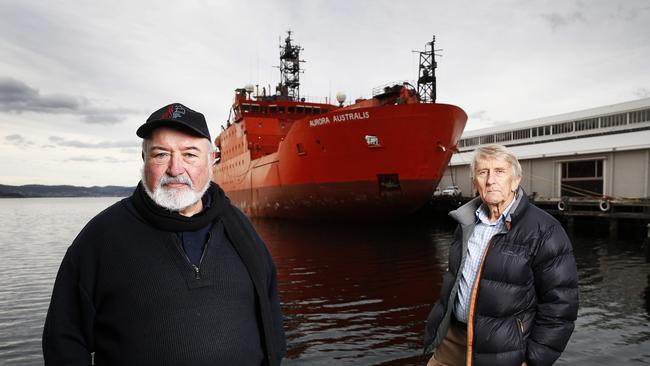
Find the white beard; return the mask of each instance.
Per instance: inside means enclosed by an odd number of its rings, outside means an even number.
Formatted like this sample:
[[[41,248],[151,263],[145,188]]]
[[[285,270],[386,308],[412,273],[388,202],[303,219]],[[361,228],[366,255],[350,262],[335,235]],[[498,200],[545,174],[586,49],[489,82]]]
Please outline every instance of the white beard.
[[[194,190],[194,185],[189,177],[183,176],[172,177],[165,174],[156,184],[154,191],[150,191],[146,183],[147,182],[144,167],[142,170],[142,179],[143,185],[148,196],[158,205],[171,211],[180,211],[197,203],[208,189],[210,184],[210,180],[207,181],[204,187],[198,192]],[[165,185],[172,183],[179,183],[186,184],[189,188],[175,189],[168,189]]]

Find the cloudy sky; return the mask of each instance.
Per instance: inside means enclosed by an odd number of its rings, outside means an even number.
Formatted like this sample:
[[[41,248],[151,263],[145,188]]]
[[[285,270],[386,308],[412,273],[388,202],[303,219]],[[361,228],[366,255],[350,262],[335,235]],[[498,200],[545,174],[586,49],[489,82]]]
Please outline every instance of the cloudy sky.
[[[438,102],[456,104],[469,114],[468,130],[606,105],[650,96],[650,0],[533,1],[517,0],[474,1],[312,0],[294,1],[122,0],[70,1],[0,0],[0,184],[134,185],[140,177],[139,141],[134,132],[153,110],[171,102],[181,102],[206,114],[213,137],[226,120],[234,89],[248,84],[275,85],[278,81],[278,40],[289,28],[304,49],[301,94],[314,97],[331,97],[341,90],[351,98],[371,96],[371,88],[394,80],[416,79],[417,56],[412,50],[421,50],[435,33],[441,56],[438,60]]]

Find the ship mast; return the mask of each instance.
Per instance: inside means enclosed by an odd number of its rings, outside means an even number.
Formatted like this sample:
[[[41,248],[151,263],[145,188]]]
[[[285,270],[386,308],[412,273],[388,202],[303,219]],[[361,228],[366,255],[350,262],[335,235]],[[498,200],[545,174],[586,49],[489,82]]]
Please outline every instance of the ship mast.
[[[305,61],[300,59],[300,53],[303,49],[301,46],[292,44],[291,32],[289,29],[287,38],[285,38],[284,45],[280,44],[280,64],[281,80],[276,90],[278,91],[280,96],[288,97],[291,100],[298,100],[300,96],[299,88],[300,84],[299,80],[299,76],[301,72],[300,67],[300,63]]]
[[[422,102],[429,103],[435,103],[436,99],[436,83],[435,70],[437,66],[435,59],[435,51],[441,51],[434,49],[435,35],[434,35],[431,42],[426,43],[424,51],[420,52],[419,73],[417,86],[419,95]]]

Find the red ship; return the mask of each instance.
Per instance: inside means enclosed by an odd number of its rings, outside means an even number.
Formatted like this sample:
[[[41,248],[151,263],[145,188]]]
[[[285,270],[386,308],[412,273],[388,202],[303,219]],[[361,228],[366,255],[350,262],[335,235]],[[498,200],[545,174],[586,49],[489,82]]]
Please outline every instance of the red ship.
[[[401,217],[412,213],[429,201],[448,163],[465,126],[467,115],[460,107],[435,103],[435,36],[421,53],[417,88],[405,82],[373,90],[373,98],[357,99],[353,104],[344,106],[344,95],[337,95],[338,104],[307,102],[299,93],[300,57],[301,46],[294,45],[290,31],[280,51],[281,80],[274,95],[267,95],[265,87],[261,94],[251,86],[237,90],[227,126],[215,140],[221,158],[213,169],[213,180],[222,187],[232,202],[250,217],[354,219],[375,219]]]

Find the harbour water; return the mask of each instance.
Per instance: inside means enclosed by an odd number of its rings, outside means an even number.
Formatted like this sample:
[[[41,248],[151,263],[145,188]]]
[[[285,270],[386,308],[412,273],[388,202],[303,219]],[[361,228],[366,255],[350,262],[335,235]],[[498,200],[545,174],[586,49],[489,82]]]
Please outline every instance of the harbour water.
[[[256,220],[254,224],[266,242],[278,268],[279,287],[288,341],[288,353],[283,365],[423,365],[427,362],[421,354],[424,320],[439,290],[442,275],[446,268],[447,247],[452,228],[429,220],[407,224],[362,225]],[[0,365],[43,365],[40,342],[44,319],[57,270],[66,248],[89,219],[119,198],[35,198],[33,199],[0,199]],[[576,330],[557,365],[641,365],[650,363],[650,264],[646,262],[640,241],[609,242],[606,237],[583,231],[577,231],[574,247],[579,269],[581,302]]]

